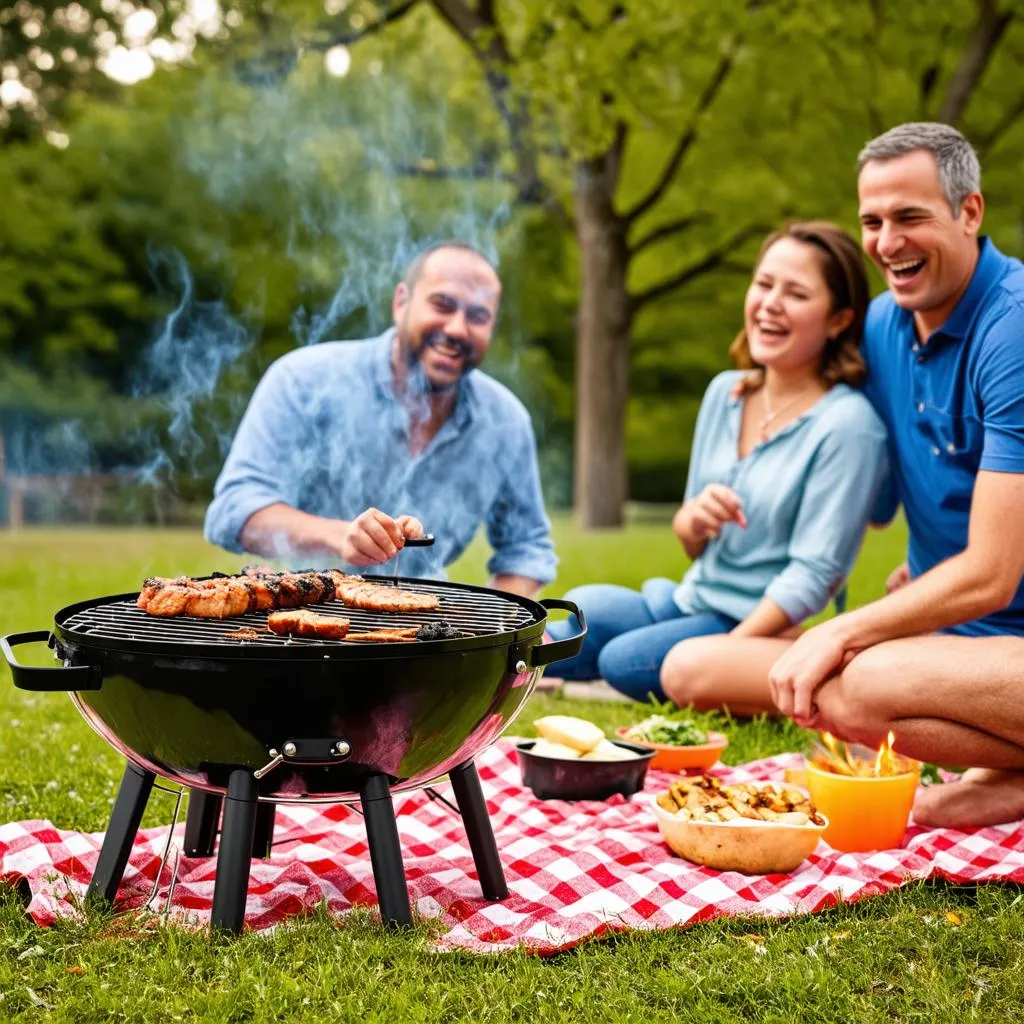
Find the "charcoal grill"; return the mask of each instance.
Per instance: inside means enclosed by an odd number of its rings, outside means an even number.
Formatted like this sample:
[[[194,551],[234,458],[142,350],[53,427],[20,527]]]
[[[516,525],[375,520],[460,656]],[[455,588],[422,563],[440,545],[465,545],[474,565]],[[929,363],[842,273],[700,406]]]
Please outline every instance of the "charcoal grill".
[[[138,594],[123,594],[75,603],[56,613],[52,630],[13,634],[0,640],[16,686],[25,690],[66,691],[92,728],[128,760],[89,892],[90,897],[113,902],[154,781],[158,775],[192,790],[184,850],[191,855],[211,855],[223,806],[212,920],[213,928],[241,930],[252,854],[268,854],[275,803],[325,801],[358,804],[364,816],[382,918],[389,924],[407,924],[411,919],[391,792],[428,786],[447,774],[463,818],[484,896],[503,899],[507,890],[473,758],[497,738],[519,712],[546,664],[577,654],[587,629],[579,608],[569,600],[536,601],[483,587],[400,578],[390,584],[439,597],[440,611],[392,614],[349,608],[336,599],[316,606],[317,612],[350,618],[352,632],[446,620],[461,633],[455,639],[371,644],[259,634],[251,640],[229,636],[243,627],[264,628],[265,612],[221,620],[150,617],[134,605]],[[541,645],[547,613],[556,608],[576,614],[582,631],[569,639]],[[16,662],[14,647],[46,641],[63,667],[31,668]]]

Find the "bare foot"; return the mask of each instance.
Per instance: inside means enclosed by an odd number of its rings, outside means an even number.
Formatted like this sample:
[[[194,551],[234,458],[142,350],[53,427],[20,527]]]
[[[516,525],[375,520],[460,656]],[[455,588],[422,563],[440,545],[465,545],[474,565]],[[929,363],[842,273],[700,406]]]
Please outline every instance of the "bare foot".
[[[961,781],[930,786],[920,790],[914,803],[913,816],[916,823],[928,827],[943,827],[963,829],[988,826],[1016,821],[1024,817],[1024,772],[974,768],[965,772]]]

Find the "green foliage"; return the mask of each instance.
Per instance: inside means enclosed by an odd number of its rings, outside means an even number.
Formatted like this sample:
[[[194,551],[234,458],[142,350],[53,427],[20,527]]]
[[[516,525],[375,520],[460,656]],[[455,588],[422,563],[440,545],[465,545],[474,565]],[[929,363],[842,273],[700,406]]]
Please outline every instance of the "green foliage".
[[[853,161],[863,141],[895,120],[939,116],[983,8],[969,0],[939,6],[819,3],[673,2],[495,4],[509,58],[485,75],[478,54],[499,40],[483,31],[469,47],[439,12],[458,12],[458,3],[425,3],[353,45],[350,74],[334,79],[324,71],[323,50],[403,4],[279,2],[232,4],[231,30],[196,47],[193,61],[167,67],[132,89],[112,85],[90,69],[54,64],[53,101],[71,145],[62,149],[37,131],[6,132],[0,155],[0,421],[9,441],[14,416],[48,459],[62,449],[65,464],[105,467],[158,461],[161,448],[180,494],[203,501],[236,420],[262,368],[300,341],[364,335],[387,324],[389,292],[409,254],[422,240],[462,233],[494,249],[500,258],[506,299],[488,367],[524,397],[535,415],[549,495],[567,500],[573,445],[579,238],[557,209],[569,209],[582,161],[607,149],[618,125],[626,130],[615,208],[624,212],[652,192],[678,139],[692,128],[693,143],[656,202],[631,226],[629,288],[635,295],[696,264],[743,226],[772,226],[785,215],[825,216],[855,228]],[[633,498],[675,501],[682,491],[696,409],[708,379],[725,367],[758,237],[756,231],[712,271],[639,310],[633,328],[627,449]],[[1014,70],[1024,52],[1024,30],[1015,14],[979,79],[961,121],[984,155],[988,229],[1005,251],[1024,252],[1018,173],[1024,142]],[[234,346],[209,388],[185,391],[141,374],[151,345],[187,293],[172,342]],[[528,138],[550,200],[545,207],[515,202],[520,161],[490,86],[507,76],[507,102]],[[16,3],[4,10],[4,59],[22,68],[65,42],[54,10],[39,5],[46,35],[34,41],[10,25],[25,22],[30,8]],[[725,53],[733,58],[712,103],[698,112]],[[183,447],[168,432],[183,409],[189,434]],[[82,10],[117,24],[92,0]],[[178,14],[169,3],[159,31]]]

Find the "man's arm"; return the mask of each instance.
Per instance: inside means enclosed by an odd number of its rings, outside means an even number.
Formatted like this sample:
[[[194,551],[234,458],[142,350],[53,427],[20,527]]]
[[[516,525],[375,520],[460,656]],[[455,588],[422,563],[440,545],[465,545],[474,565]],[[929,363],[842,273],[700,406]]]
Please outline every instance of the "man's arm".
[[[507,470],[488,512],[486,523],[487,536],[494,552],[487,565],[491,575],[490,586],[525,596],[533,596],[541,587],[554,579],[557,562],[550,534],[550,524],[544,508],[534,435],[527,415],[523,409],[523,421],[514,438],[508,442],[515,448]]]
[[[806,633],[774,666],[771,673],[772,695],[781,711],[803,721],[811,720],[813,695],[817,688],[861,650],[888,640],[932,632],[991,614],[1007,606],[1013,598],[1024,575],[1024,518],[1020,511],[1024,502],[1024,474],[981,471],[977,476],[973,494],[967,548],[913,581],[877,601],[823,623]]]

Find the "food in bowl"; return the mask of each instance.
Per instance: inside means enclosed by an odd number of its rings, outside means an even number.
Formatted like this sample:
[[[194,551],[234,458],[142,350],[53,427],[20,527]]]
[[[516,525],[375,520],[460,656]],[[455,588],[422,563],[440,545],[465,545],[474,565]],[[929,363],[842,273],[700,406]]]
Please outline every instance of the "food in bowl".
[[[545,739],[577,750],[580,754],[584,754],[596,747],[605,738],[603,731],[596,725],[586,720],[570,716],[552,715],[535,720],[534,725],[539,735]]]
[[[761,821],[771,821],[797,825],[807,824],[824,825],[824,820],[805,793],[793,788],[779,788],[770,783],[759,786],[747,783],[724,785],[716,777],[703,775],[692,779],[682,779],[672,783],[668,791],[657,797],[658,805],[676,815],[680,820],[723,822],[741,817]]]
[[[625,730],[624,738],[636,742],[676,746],[702,745],[708,742],[708,732],[700,727],[692,719],[678,718],[670,718],[662,714],[653,714]]]
[[[608,740],[601,729],[589,721],[569,716],[547,716],[536,720],[534,724],[541,738],[532,744],[531,753],[535,756],[569,759],[604,761],[627,760],[642,756],[637,749]]]
[[[816,847],[829,822],[802,791],[769,783],[724,785],[715,777],[702,776],[675,781],[668,791],[658,796],[654,808],[659,830],[673,852],[697,864],[720,870],[733,870],[748,874],[786,873],[795,869]]]
[[[704,736],[703,742],[679,744],[662,743],[646,738],[644,734],[664,734],[658,725],[650,733],[645,729],[637,736],[633,731],[644,725],[649,719],[634,726],[616,729],[616,735],[630,742],[649,747],[656,752],[651,767],[672,772],[702,772],[712,767],[719,759],[729,740],[723,733],[702,730],[693,723],[678,719],[681,724],[693,727],[685,733],[675,733],[692,740],[699,734]]]

